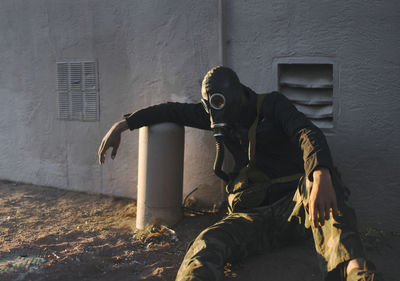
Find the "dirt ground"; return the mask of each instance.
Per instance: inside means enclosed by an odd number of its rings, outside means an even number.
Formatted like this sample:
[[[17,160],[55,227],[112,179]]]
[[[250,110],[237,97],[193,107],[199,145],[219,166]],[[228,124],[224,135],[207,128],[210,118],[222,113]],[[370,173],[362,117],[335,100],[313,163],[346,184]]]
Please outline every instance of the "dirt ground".
[[[173,228],[178,239],[145,240],[135,232],[136,204],[134,200],[87,193],[68,191],[51,188],[4,181],[0,181],[0,280],[75,280],[167,280],[174,280],[177,270],[190,241],[194,239],[200,231],[220,218],[222,214],[214,214],[187,216]],[[320,275],[311,244],[288,249],[251,258],[243,264],[227,265],[225,270],[226,280],[266,280],[265,275],[270,280],[305,280],[309,281],[320,280]],[[366,247],[372,259],[385,274],[385,281],[399,281],[400,247],[400,232],[385,233],[375,229],[365,229],[363,235]],[[149,236],[161,238],[157,231]]]

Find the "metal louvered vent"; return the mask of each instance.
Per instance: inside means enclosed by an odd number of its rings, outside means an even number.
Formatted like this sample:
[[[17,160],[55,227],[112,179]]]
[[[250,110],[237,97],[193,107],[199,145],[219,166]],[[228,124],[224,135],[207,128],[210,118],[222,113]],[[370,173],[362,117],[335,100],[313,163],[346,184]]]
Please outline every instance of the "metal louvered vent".
[[[305,114],[314,124],[320,128],[333,128],[333,64],[278,64],[278,82],[280,92],[286,96],[295,105],[297,109]]]
[[[99,120],[99,96],[97,68],[97,63],[94,61],[83,61],[75,62],[57,62],[57,76],[58,114],[58,118],[64,120],[71,120],[94,121]]]

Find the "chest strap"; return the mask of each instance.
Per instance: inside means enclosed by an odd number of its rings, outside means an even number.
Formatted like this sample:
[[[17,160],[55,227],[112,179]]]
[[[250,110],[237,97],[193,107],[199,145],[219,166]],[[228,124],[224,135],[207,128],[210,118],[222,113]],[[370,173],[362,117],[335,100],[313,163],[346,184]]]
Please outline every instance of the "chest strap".
[[[257,114],[255,120],[251,126],[248,133],[249,145],[248,152],[249,162],[248,167],[251,168],[256,169],[256,159],[255,155],[256,151],[256,137],[257,127],[260,116],[261,110],[263,103],[266,94],[260,94],[258,95],[257,96]],[[300,173],[299,173],[291,175],[280,177],[279,178],[271,179],[271,183],[285,183],[295,181],[299,179],[304,174]]]
[[[248,134],[249,144],[248,152],[249,162],[249,167],[255,168],[256,166],[255,151],[256,153],[256,137],[257,127],[260,115],[262,105],[266,94],[260,94],[262,95],[257,95],[257,114],[255,119],[249,130]]]

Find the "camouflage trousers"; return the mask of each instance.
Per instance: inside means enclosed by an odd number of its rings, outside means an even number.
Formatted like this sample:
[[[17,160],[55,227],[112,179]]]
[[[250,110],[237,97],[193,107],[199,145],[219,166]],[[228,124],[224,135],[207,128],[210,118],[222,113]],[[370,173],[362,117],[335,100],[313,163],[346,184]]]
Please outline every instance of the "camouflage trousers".
[[[340,267],[353,258],[365,257],[363,248],[356,224],[356,217],[354,211],[346,202],[345,188],[337,177],[332,177],[336,192],[339,212],[337,217],[331,218],[321,227],[313,227],[308,219],[308,202],[312,184],[302,178],[295,193],[287,196],[270,205],[239,212],[230,213],[220,221],[202,231],[192,244],[185,256],[177,275],[176,281],[223,280],[223,269],[226,263],[238,261],[248,256],[262,252],[268,252],[287,245],[298,243],[305,240],[310,234],[310,228],[314,239],[316,251],[323,276],[323,280],[340,280],[339,273]]]

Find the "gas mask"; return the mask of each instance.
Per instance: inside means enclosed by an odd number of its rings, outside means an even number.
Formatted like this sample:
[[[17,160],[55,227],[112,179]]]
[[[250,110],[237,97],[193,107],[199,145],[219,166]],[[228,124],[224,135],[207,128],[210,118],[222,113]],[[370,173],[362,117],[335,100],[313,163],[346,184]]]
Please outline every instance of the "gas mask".
[[[240,121],[243,104],[242,102],[244,91],[244,87],[240,82],[235,72],[229,68],[220,66],[212,69],[206,74],[202,83],[202,97],[201,101],[204,107],[205,111],[209,114],[211,126],[216,140],[216,156],[214,164],[214,170],[215,174],[227,183],[230,181],[229,175],[222,170],[222,166],[224,159],[224,144],[233,155],[235,162],[235,170],[245,165],[248,161],[246,152],[244,153],[239,141],[235,136],[234,132]]]

